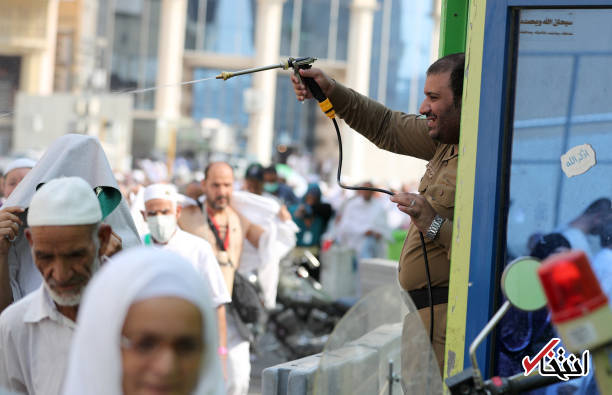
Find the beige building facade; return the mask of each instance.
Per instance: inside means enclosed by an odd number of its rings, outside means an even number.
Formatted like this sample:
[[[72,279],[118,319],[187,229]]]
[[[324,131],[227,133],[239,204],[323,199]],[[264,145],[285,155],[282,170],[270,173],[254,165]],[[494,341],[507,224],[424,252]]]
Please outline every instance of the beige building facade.
[[[227,148],[229,157],[241,156],[266,165],[279,158],[279,147],[289,147],[312,158],[314,170],[327,169],[331,175],[338,154],[333,124],[311,106],[291,102],[288,71],[277,70],[254,74],[236,83],[212,80],[180,86],[181,82],[215,74],[221,70],[235,70],[277,63],[288,56],[314,56],[320,59],[315,64],[337,80],[356,90],[404,111],[415,111],[425,69],[419,66],[407,77],[397,49],[397,35],[407,36],[405,25],[413,22],[397,19],[426,6],[426,14],[433,25],[426,29],[427,54],[413,54],[420,64],[427,65],[436,51],[440,1],[424,0],[408,8],[401,0],[335,0],[310,2],[306,0],[139,0],[132,2],[81,0],[7,0],[8,4],[0,18],[0,23],[9,28],[0,33],[0,60],[18,59],[19,79],[14,90],[43,95],[58,91],[73,93],[131,91],[156,86],[158,90],[134,94],[134,143],[132,150],[136,157],[173,151],[175,136],[212,138],[206,125],[220,124],[219,130],[234,129],[235,139]],[[353,182],[372,180],[380,183],[411,181],[421,176],[424,163],[379,150],[341,122],[344,141],[344,174]],[[396,93],[395,102],[386,103],[398,75],[411,79],[406,99]],[[207,95],[211,95],[234,105],[221,116]],[[0,119],[0,131],[9,128],[10,114]],[[14,102],[4,104],[4,113],[11,113]],[[409,54],[412,49],[406,46],[402,51]],[[211,143],[204,146],[223,148]],[[234,123],[225,119],[240,119]]]

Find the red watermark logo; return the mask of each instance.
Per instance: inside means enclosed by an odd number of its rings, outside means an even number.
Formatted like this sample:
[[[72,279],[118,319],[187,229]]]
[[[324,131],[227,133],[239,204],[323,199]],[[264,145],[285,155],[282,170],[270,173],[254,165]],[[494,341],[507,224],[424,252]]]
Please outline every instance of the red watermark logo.
[[[580,359],[573,354],[565,355],[567,354],[564,348],[560,346],[556,349],[555,348],[560,342],[560,338],[552,338],[538,353],[535,357],[531,358],[526,355],[522,360],[522,365],[525,371],[523,375],[528,376],[537,368],[540,375],[545,376],[555,376],[564,381],[574,378],[588,375],[589,371],[589,350],[585,350]]]

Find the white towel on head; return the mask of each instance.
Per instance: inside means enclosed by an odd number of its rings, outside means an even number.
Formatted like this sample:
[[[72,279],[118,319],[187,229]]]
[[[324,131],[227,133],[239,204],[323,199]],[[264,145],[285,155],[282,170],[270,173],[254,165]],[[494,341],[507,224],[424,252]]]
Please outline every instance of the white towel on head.
[[[19,184],[4,203],[4,207],[16,206],[24,208],[28,208],[36,190],[41,183],[45,183],[55,178],[76,176],[83,179],[94,188],[99,187],[108,187],[120,190],[99,140],[94,137],[77,134],[67,134],[54,141],[43,156]],[[9,251],[9,275],[14,299],[18,300],[39,287],[42,281],[42,277],[34,265],[29,245],[25,237],[22,227],[15,241]],[[142,244],[126,203],[123,197],[119,204],[104,220],[121,239],[124,249]],[[20,215],[25,224],[26,215]]]

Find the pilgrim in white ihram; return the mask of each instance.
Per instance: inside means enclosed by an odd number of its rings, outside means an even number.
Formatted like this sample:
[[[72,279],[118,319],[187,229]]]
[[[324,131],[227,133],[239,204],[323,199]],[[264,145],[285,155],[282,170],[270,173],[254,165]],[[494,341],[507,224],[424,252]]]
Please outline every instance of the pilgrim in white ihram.
[[[60,393],[68,361],[68,355],[75,326],[75,320],[82,293],[89,280],[100,265],[99,252],[108,242],[111,230],[108,225],[100,224],[102,213],[98,200],[91,186],[81,178],[70,177],[51,180],[40,188],[32,197],[27,217],[30,228],[26,230],[26,237],[31,244],[36,266],[45,279],[37,289],[4,310],[0,317],[0,386],[19,393],[53,395]]]

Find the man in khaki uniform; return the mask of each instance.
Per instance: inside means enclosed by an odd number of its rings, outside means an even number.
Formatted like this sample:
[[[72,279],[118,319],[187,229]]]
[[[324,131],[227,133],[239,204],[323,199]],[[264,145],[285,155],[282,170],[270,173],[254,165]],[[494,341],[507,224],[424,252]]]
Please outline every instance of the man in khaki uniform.
[[[427,331],[430,327],[430,314],[427,290],[426,273],[419,232],[424,235],[431,275],[431,284],[433,288],[434,322],[433,348],[441,370],[443,369],[450,261],[450,252],[454,204],[464,67],[464,54],[453,54],[440,59],[428,68],[424,92],[426,96],[419,110],[427,119],[419,119],[415,116],[392,110],[330,79],[320,69],[300,70],[301,76],[314,78],[333,105],[336,112],[347,124],[381,148],[396,153],[412,156],[429,161],[425,174],[421,180],[417,194],[411,193],[398,193],[391,198],[401,211],[411,216],[412,222],[404,244],[399,263],[399,281],[403,289],[409,293],[418,309]],[[313,97],[296,77],[291,76],[298,101]],[[402,344],[408,344],[410,333],[404,333]]]

